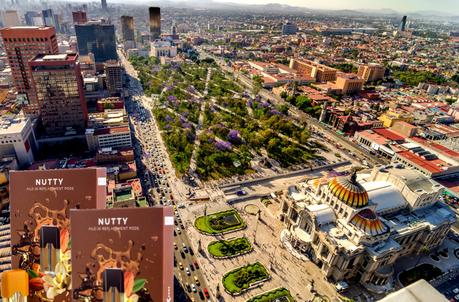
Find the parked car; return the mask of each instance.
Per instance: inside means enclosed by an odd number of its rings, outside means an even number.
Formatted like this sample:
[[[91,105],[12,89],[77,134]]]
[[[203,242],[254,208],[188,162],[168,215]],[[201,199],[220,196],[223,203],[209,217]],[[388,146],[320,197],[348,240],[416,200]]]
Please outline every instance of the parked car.
[[[240,190],[236,192],[237,197],[238,196],[242,196],[247,195],[247,192],[244,190]]]

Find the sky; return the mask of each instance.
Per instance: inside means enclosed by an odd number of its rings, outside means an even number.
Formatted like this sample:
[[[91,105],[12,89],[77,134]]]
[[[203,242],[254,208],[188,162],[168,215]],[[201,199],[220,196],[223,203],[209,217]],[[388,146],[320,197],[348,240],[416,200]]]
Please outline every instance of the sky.
[[[321,1],[315,0],[213,0],[220,2],[228,2],[257,4],[278,3],[312,8],[335,9],[392,9],[401,12],[409,11],[413,12],[418,11],[438,11],[452,13],[457,12],[459,15],[459,0],[325,0]],[[191,2],[192,0],[187,0]]]

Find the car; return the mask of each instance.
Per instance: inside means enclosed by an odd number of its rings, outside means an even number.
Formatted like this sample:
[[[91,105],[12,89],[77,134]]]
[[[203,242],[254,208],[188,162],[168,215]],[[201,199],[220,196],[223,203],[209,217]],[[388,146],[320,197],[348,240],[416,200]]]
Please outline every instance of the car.
[[[174,241],[173,246],[174,244],[174,249],[176,249],[177,251],[178,247],[177,245]]]
[[[180,203],[179,205],[178,203],[178,208],[185,208],[185,204],[184,203]]]
[[[454,288],[453,291],[454,294],[459,294],[459,288]]]
[[[209,299],[210,297],[209,293],[206,287],[205,289],[204,287],[203,291],[206,298]]]
[[[196,293],[197,291],[197,289],[195,285],[193,284],[191,284],[192,291]]]
[[[197,286],[200,286],[200,282],[198,278],[196,277],[198,276],[194,276],[194,278],[193,278]]]
[[[186,284],[186,288],[188,292],[191,292],[191,288],[189,284],[187,282]]]
[[[180,228],[177,227],[176,230],[178,234],[181,234],[181,232]]]
[[[174,228],[174,236],[177,236],[176,230]]]
[[[183,252],[186,253],[190,252],[189,251],[187,247],[185,245],[183,248]]]
[[[236,193],[237,196],[242,196],[247,195],[247,192],[244,190],[238,190]]]
[[[204,300],[205,299],[204,294],[202,290],[199,291],[199,296],[201,300]]]
[[[194,252],[192,248],[190,247],[188,247],[188,248],[190,255],[194,256],[192,255],[194,255]]]
[[[179,267],[182,271],[184,268],[182,262],[179,262]]]
[[[188,267],[186,267],[185,270],[186,273],[189,277],[191,274],[191,273]]]
[[[455,296],[453,297],[457,300],[455,301],[459,301],[459,294],[458,294]]]
[[[197,261],[195,260],[193,263],[195,268],[198,269],[199,269],[199,266]]]

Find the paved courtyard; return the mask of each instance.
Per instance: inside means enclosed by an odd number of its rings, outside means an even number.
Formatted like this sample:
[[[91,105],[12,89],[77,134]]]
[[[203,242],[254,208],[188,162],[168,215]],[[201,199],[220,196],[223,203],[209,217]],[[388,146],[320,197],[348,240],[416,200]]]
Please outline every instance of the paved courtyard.
[[[307,301],[315,296],[311,291],[311,280],[314,280],[314,288],[319,294],[328,296],[333,301],[337,296],[333,286],[326,281],[318,268],[311,262],[298,260],[282,247],[280,240],[280,232],[284,228],[282,224],[261,202],[257,201],[242,202],[234,206],[248,225],[247,229],[242,230],[221,236],[211,236],[203,235],[196,231],[191,222],[197,217],[204,214],[204,203],[190,205],[185,209],[180,210],[182,216],[187,223],[187,231],[197,255],[198,240],[201,240],[205,255],[199,255],[200,264],[208,281],[210,291],[214,293],[218,284],[220,284],[221,293],[225,301],[245,301],[251,297],[279,287],[287,287],[297,301]],[[259,261],[270,271],[272,279],[266,282],[260,287],[251,290],[237,297],[233,297],[226,293],[221,282],[222,276],[227,272],[235,268]],[[216,260],[210,257],[207,251],[208,243],[215,240],[245,236],[249,238],[254,247],[254,252],[234,258],[223,260]],[[207,214],[231,208],[223,202],[207,202]],[[244,206],[250,203],[257,205],[261,210],[261,219],[259,222],[256,216],[245,213]]]

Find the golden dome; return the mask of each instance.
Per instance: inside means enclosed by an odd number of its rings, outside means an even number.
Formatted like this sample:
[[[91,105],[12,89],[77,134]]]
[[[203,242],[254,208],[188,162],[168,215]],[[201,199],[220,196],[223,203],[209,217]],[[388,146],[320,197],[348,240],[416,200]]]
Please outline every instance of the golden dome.
[[[363,209],[355,215],[352,218],[350,222],[355,226],[369,235],[379,235],[386,232],[387,228],[381,221],[373,211],[369,209]]]
[[[336,177],[331,180],[328,184],[330,190],[337,198],[345,203],[350,206],[358,208],[363,207],[367,205],[369,199],[368,194],[364,188],[356,181],[356,176],[357,175],[353,174],[349,177]]]

